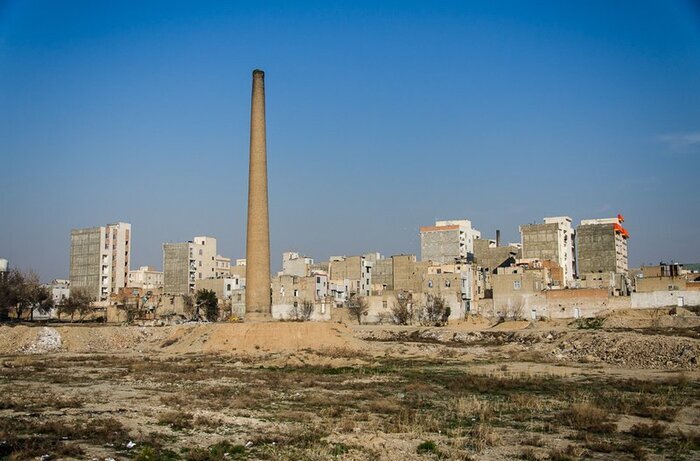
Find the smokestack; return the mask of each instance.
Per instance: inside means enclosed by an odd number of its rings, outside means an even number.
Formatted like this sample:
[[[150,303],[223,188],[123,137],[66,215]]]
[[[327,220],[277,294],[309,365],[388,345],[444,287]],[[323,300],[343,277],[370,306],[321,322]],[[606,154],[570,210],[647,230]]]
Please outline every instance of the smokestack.
[[[496,231],[496,247],[499,247],[500,245],[500,231],[498,228]]]
[[[249,181],[248,202],[246,258],[246,293],[245,300],[246,320],[265,320],[271,318],[270,256],[266,145],[265,97],[264,90],[264,72],[256,69],[253,73],[251,112]]]

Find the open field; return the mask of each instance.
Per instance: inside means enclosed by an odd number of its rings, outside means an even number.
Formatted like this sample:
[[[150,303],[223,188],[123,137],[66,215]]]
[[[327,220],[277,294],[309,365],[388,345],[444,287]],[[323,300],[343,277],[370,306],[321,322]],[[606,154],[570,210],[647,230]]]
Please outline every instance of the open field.
[[[576,327],[536,328],[467,328],[423,329],[412,327],[345,327],[339,324],[227,324],[168,327],[59,327],[62,345],[50,353],[23,344],[23,352],[9,352],[6,339],[32,336],[36,347],[43,327],[0,327],[0,459],[32,459],[50,454],[51,459],[218,460],[230,459],[303,460],[439,460],[700,459],[700,372],[697,365],[698,338],[692,328],[677,335],[653,329],[587,330]],[[670,358],[655,362],[631,357],[623,363],[613,350],[601,355],[594,346],[603,343],[603,349],[634,350],[643,358],[648,348],[661,344]],[[256,343],[272,329],[277,338],[268,349]],[[244,346],[234,338],[244,335],[252,346]],[[118,333],[123,347],[117,349],[112,342]],[[224,352],[218,343],[232,346]]]

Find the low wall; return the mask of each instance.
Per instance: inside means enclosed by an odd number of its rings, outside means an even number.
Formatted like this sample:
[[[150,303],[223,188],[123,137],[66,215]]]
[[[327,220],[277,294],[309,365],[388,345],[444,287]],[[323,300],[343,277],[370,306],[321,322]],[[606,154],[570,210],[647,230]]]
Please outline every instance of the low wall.
[[[314,304],[314,311],[311,316],[310,320],[315,321],[327,321],[331,320],[331,310],[334,308],[331,303],[325,304],[317,303],[319,304]],[[291,320],[291,315],[294,309],[292,304],[276,304],[272,306],[272,318],[279,320]],[[302,308],[302,307],[301,302],[297,308],[300,313]]]
[[[493,318],[500,317],[533,320],[539,318],[568,319],[594,317],[601,312],[610,309],[625,309],[631,307],[630,298],[610,296],[607,289],[583,288],[585,289],[574,289],[552,290],[521,295],[517,294],[510,294],[506,296],[496,296],[494,300],[479,300],[476,312],[483,316]]]
[[[700,306],[700,291],[694,290],[687,290],[683,291],[660,291],[637,293],[631,293],[632,304],[631,308],[655,308],[677,306],[681,297],[685,306]]]

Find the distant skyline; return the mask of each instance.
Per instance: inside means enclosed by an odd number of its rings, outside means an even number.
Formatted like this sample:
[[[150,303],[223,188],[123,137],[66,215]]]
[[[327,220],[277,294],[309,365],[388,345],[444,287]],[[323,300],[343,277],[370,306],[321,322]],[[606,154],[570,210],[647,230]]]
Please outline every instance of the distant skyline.
[[[332,255],[420,253],[418,226],[445,219],[469,219],[486,239],[500,229],[503,243],[520,241],[517,226],[564,214],[575,220],[624,215],[629,234],[630,267],[663,261],[700,262],[700,201],[697,197],[700,171],[700,7],[693,1],[585,2],[251,2],[64,2],[0,0],[0,255],[16,267],[35,270],[44,281],[68,276],[71,229],[122,221],[132,223],[132,269],[145,264],[162,268],[162,243],[185,241],[199,235],[216,236],[220,253],[233,259],[245,257],[245,243],[251,72],[256,67],[266,72],[268,156],[272,267],[278,270],[283,250],[294,250],[321,261]]]

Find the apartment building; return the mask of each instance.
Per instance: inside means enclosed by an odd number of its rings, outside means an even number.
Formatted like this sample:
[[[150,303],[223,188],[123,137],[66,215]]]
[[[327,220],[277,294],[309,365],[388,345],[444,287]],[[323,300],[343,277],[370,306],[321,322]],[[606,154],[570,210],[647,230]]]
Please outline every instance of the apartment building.
[[[573,286],[576,276],[576,235],[572,225],[571,217],[564,216],[560,217],[545,217],[542,224],[529,224],[520,226],[522,250],[522,259],[536,259],[542,261],[548,260],[553,262],[563,269],[564,286]]]
[[[150,290],[163,287],[163,271],[158,271],[155,267],[149,266],[141,266],[136,270],[131,270],[128,274],[128,287],[139,288]]]
[[[217,246],[216,239],[212,237],[200,236],[188,242],[163,244],[164,292],[168,294],[186,294],[195,292],[196,281],[216,277],[216,266]]]
[[[71,287],[84,289],[97,301],[106,301],[111,294],[115,294],[127,284],[130,264],[131,224],[120,222],[98,227],[75,229],[71,230],[70,281]]]
[[[474,240],[480,238],[480,232],[472,228],[471,220],[459,220],[436,221],[435,225],[420,227],[421,251],[421,260],[426,261],[431,261],[435,263],[453,263],[456,261],[472,261],[474,256]]]

